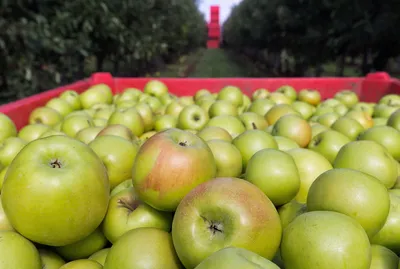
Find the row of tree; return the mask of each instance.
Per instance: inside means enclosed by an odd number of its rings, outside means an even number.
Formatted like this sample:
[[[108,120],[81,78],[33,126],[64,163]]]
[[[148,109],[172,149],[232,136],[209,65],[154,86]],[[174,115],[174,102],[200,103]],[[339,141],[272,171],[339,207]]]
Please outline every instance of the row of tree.
[[[194,0],[89,0],[44,0],[17,0],[13,1],[0,1],[0,63],[0,100],[4,102],[25,97],[34,93],[52,88],[59,84],[63,84],[83,78],[96,71],[112,71],[114,75],[125,76],[143,75],[162,64],[167,63],[196,48],[205,45],[207,32],[205,19],[198,9]]]
[[[321,65],[331,61],[337,63],[337,75],[343,75],[346,58],[358,59],[361,63],[360,70],[364,75],[372,70],[384,70],[390,58],[400,54],[400,36],[398,32],[400,25],[400,0],[322,0],[244,0],[235,7],[223,27],[223,35],[224,45],[265,63],[265,67],[275,71],[276,75],[288,75],[301,76],[312,66],[316,71],[315,75],[321,75]]]

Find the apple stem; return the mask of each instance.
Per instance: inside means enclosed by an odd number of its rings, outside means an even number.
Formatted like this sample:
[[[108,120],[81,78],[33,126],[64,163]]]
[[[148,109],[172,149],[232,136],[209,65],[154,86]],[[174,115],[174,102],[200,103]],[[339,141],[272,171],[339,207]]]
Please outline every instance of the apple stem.
[[[253,121],[252,124],[253,129],[257,129],[257,127],[255,123]]]
[[[59,160],[58,159],[54,160],[54,161],[50,163],[53,169],[54,168],[61,168],[61,164]]]
[[[187,146],[187,142],[185,141],[183,142],[179,142],[179,145],[184,147]]]

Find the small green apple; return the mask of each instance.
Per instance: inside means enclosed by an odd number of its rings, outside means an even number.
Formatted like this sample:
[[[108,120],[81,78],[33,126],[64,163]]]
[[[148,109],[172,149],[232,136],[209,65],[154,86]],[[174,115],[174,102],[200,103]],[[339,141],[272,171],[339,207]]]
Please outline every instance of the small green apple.
[[[80,101],[83,109],[88,109],[92,107],[93,105],[98,104],[110,104],[113,102],[113,98],[111,89],[108,85],[102,84],[98,84],[92,86],[84,92],[80,94]]]
[[[141,117],[143,121],[144,127],[144,132],[147,132],[153,129],[154,120],[153,119],[153,112],[151,108],[148,104],[144,103],[140,103],[135,106],[135,107],[137,111]]]
[[[334,112],[330,112],[319,116],[317,120],[317,122],[328,127],[331,127],[334,122],[341,116],[338,113]]]
[[[298,100],[301,101],[305,102],[311,105],[316,106],[320,103],[321,99],[321,95],[319,91],[316,90],[304,89],[298,93]]]
[[[326,126],[319,123],[317,123],[311,124],[310,122],[311,127],[312,137],[313,138],[319,134],[325,131],[329,130],[331,129]]]
[[[105,248],[103,249],[98,251],[92,254],[88,259],[91,260],[97,261],[99,263],[104,267],[105,261],[110,250],[110,248]]]
[[[166,109],[165,114],[171,115],[177,117],[178,117],[181,111],[182,111],[185,106],[178,101],[173,101],[168,105]]]
[[[79,131],[89,127],[93,127],[94,125],[92,118],[85,116],[81,115],[81,116],[77,115],[75,116],[68,117],[64,119],[61,125],[61,131],[65,133],[67,135],[71,137],[75,137]]]
[[[239,118],[242,122],[247,130],[256,129],[265,129],[268,125],[268,124],[264,117],[256,113],[252,112],[245,112],[241,114],[240,113]]]
[[[101,264],[93,260],[83,259],[79,259],[81,260],[75,260],[68,263],[60,267],[59,269],[102,269],[103,267]]]
[[[205,112],[202,108],[197,105],[189,105],[184,108],[180,113],[178,119],[178,126],[179,128],[184,130],[188,129],[197,130],[201,130],[207,123],[209,119],[207,112]]]
[[[157,132],[172,128],[176,128],[178,123],[178,119],[174,116],[166,114],[157,118],[154,123],[154,130]]]
[[[107,120],[109,119],[113,112],[115,112],[116,108],[113,106],[107,106],[107,107],[99,109],[96,110],[94,114],[93,119],[96,119],[101,118]]]
[[[75,139],[76,139],[86,144],[88,144],[96,138],[97,136],[103,129],[102,127],[98,127],[92,126],[93,127],[88,127],[81,130],[76,134]]]
[[[46,103],[46,107],[47,107],[51,108],[55,110],[64,117],[73,111],[75,110],[70,106],[68,102],[60,98],[53,98]]]
[[[39,107],[34,109],[31,113],[29,117],[29,124],[33,124],[38,123],[53,126],[62,121],[63,117],[60,113],[53,109],[49,107]]]
[[[288,138],[281,136],[273,136],[278,146],[278,149],[282,151],[286,151],[295,148],[300,148],[300,146],[294,141]]]
[[[312,116],[316,109],[315,107],[305,102],[300,101],[296,101],[291,104],[291,105],[295,110],[301,114],[304,119],[308,120]]]
[[[21,128],[18,134],[18,137],[27,142],[30,142],[37,139],[45,132],[51,129],[51,127],[43,124],[32,124],[24,126],[22,129]]]
[[[12,226],[8,219],[7,215],[5,214],[1,201],[0,202],[0,231],[15,231],[15,230]]]
[[[219,127],[225,129],[230,134],[232,138],[235,138],[246,130],[245,126],[243,124],[239,118],[233,116],[225,115],[223,116],[219,116],[212,118],[207,122],[206,127],[214,126],[215,127]]]
[[[280,87],[275,91],[283,94],[287,97],[293,101],[295,101],[297,98],[297,93],[295,89],[291,86],[287,85],[284,85]]]
[[[80,100],[79,94],[76,91],[72,90],[67,90],[60,94],[59,98],[65,100],[73,109],[74,110],[80,110],[82,107]]]
[[[41,248],[42,249],[38,249],[39,253],[42,263],[43,269],[58,269],[65,264],[65,261],[57,254],[47,249]]]
[[[217,168],[216,177],[239,177],[242,173],[242,156],[239,150],[231,143],[223,140],[216,139],[207,141],[207,143],[213,153],[216,163]]]
[[[27,143],[27,142],[20,138],[16,137],[10,137],[1,142],[0,143],[0,167],[4,167],[9,165],[15,157],[20,151]]]
[[[266,89],[262,88],[255,90],[252,95],[252,100],[254,101],[260,99],[265,99],[269,96],[270,92]]]
[[[388,120],[387,125],[396,129],[399,131],[400,131],[400,109],[398,109],[398,110],[391,114],[391,115]]]
[[[349,108],[350,108],[359,102],[359,100],[358,95],[354,92],[350,90],[341,90],[341,91],[335,94],[334,97],[334,98],[338,100]]]
[[[229,133],[229,132],[222,128],[214,126],[208,126],[210,127],[206,127],[198,132],[197,135],[205,141],[208,141],[216,139],[222,140],[230,142],[232,141],[232,137]]]
[[[356,140],[359,135],[364,131],[364,127],[356,120],[345,116],[339,118],[332,124],[331,128],[336,131],[340,132],[348,137],[352,140]]]
[[[276,104],[272,101],[267,99],[258,99],[253,102],[252,103],[247,111],[256,113],[259,115],[264,117],[264,115]]]
[[[293,101],[293,100],[284,94],[280,92],[272,92],[267,98],[272,101],[276,104],[286,104],[290,105]]]
[[[131,107],[133,108],[123,109],[117,109],[110,117],[108,121],[108,125],[113,125],[118,124],[123,125],[129,128],[134,135],[138,137],[144,133],[144,123],[142,118],[136,109],[136,108]]]
[[[151,81],[147,82],[143,89],[143,92],[147,94],[155,97],[159,97],[163,95],[164,94],[168,93],[168,88],[165,83],[159,80],[149,80]]]
[[[269,125],[273,125],[282,117],[289,114],[293,114],[301,116],[301,114],[294,109],[294,108],[287,104],[280,104],[273,106],[264,116],[267,121]]]
[[[325,157],[332,165],[340,149],[345,145],[351,141],[348,137],[341,133],[333,130],[328,130],[320,133],[314,137],[313,137],[308,146],[308,148],[319,153]]]
[[[233,104],[238,107],[242,105],[243,103],[243,94],[239,87],[233,86],[226,86],[219,91],[217,100],[223,100],[231,102]]]
[[[215,101],[210,107],[208,111],[210,118],[218,116],[225,115],[237,116],[238,114],[238,107],[232,103],[228,101],[222,100],[217,100],[219,101]]]
[[[128,179],[124,181],[119,184],[111,190],[111,197],[123,190],[124,190],[133,186],[132,179]]]
[[[6,138],[17,135],[17,130],[15,125],[13,121],[6,115],[2,113],[0,113],[0,131],[1,129],[0,136],[0,142],[4,141]]]
[[[392,251],[384,246],[372,244],[371,247],[372,258],[371,261],[371,268],[393,269],[398,269],[399,263],[399,257]]]
[[[279,207],[278,210],[283,230],[297,217],[307,212],[307,208],[306,204],[297,202],[296,200],[291,200],[291,201]]]
[[[98,137],[112,135],[120,137],[125,139],[129,141],[133,141],[137,139],[129,128],[124,125],[120,124],[113,124],[105,127],[97,136]]]
[[[301,147],[307,147],[312,137],[312,130],[310,124],[304,119],[300,116],[291,114],[287,114],[279,118],[275,123],[273,129],[271,133],[274,136],[282,136],[291,139],[297,143]]]

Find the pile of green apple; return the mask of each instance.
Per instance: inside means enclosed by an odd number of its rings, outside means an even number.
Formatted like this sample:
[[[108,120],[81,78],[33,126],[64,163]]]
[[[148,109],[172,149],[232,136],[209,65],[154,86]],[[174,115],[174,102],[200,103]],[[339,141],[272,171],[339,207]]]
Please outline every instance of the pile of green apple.
[[[324,101],[318,91],[309,89],[296,90],[287,84],[272,92],[260,88],[249,96],[234,86],[226,86],[216,93],[201,88],[192,96],[179,97],[172,94],[164,83],[158,80],[150,80],[143,89],[128,88],[116,95],[104,84],[95,85],[80,94],[70,89],[31,112],[28,125],[17,131],[12,119],[0,113],[0,269],[98,269],[261,269],[399,269],[400,248],[400,95],[391,94],[384,96],[376,103],[361,102],[354,92],[345,89]]]

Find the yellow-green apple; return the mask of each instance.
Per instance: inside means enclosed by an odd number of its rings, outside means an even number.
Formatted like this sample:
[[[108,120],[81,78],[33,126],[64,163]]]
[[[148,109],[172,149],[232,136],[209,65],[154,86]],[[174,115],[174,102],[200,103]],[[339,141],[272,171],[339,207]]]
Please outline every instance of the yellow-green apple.
[[[274,126],[271,134],[275,136],[281,136],[286,137],[293,140],[301,147],[307,147],[312,137],[312,130],[310,124],[304,119],[301,116],[290,114],[283,116],[277,120]]]
[[[97,229],[85,238],[74,243],[59,247],[56,248],[56,252],[60,254],[63,258],[69,261],[87,258],[94,253],[102,249],[106,246],[108,242],[102,231],[102,230],[99,226]]]
[[[37,139],[45,132],[51,129],[51,127],[47,125],[41,124],[32,124],[24,126],[22,129],[20,129],[18,133],[18,137],[22,139],[27,142],[30,142]]]
[[[241,95],[243,96],[243,101],[242,106],[241,104],[238,108],[239,114],[240,114],[248,110],[248,109],[251,104],[251,100],[249,96],[245,94]]]
[[[138,100],[138,99],[143,93],[142,91],[137,88],[131,87],[124,89],[119,98],[119,99],[132,100]]]
[[[44,248],[39,248],[41,249],[38,249],[42,264],[43,269],[58,269],[65,264],[65,261],[57,254],[49,250]]]
[[[216,177],[239,177],[242,173],[242,156],[239,150],[230,142],[223,140],[216,139],[207,141],[207,143],[213,153],[217,168]]]
[[[108,120],[111,115],[116,109],[114,106],[107,106],[107,107],[99,109],[96,110],[94,114],[93,119],[100,118],[107,120]]]
[[[291,100],[294,101],[297,99],[297,93],[295,89],[291,86],[287,85],[284,85],[280,87],[275,91],[283,94]]]
[[[230,142],[232,141],[232,137],[229,133],[229,132],[222,128],[214,126],[208,126],[210,127],[206,127],[198,132],[197,135],[205,141],[207,141],[217,139],[226,141]]]
[[[139,196],[139,199],[157,209],[164,211],[174,211],[184,196],[192,189],[198,185],[213,178],[216,174],[216,164],[211,150],[203,140],[193,133],[173,128],[156,134],[148,139],[140,148],[135,160],[132,171],[132,175],[133,185]]]
[[[15,232],[11,231],[0,231],[0,254],[1,252],[0,264],[2,268],[29,269],[42,269],[42,263],[40,258],[39,253],[34,244],[19,234]]]
[[[155,97],[151,96],[148,96],[139,101],[145,103],[149,105],[153,112],[156,112],[159,108],[163,106],[163,105],[159,99]]]
[[[387,188],[392,188],[396,182],[398,174],[398,170],[397,163],[387,150],[381,145],[374,141],[363,140],[361,141],[353,141],[342,147],[338,153],[333,165],[334,168],[348,168],[360,171],[375,177],[381,181]]]
[[[342,104],[339,104],[333,107],[334,108],[334,112],[340,115],[340,116],[344,116],[349,110],[349,109],[346,105]]]
[[[185,106],[178,101],[173,101],[168,105],[166,109],[165,114],[171,115],[177,117],[178,117],[180,113],[183,109]]]
[[[178,123],[178,119],[174,116],[166,114],[161,116],[160,116],[155,120],[154,125],[154,130],[157,132],[172,128],[176,128]]]
[[[363,111],[358,111],[352,110],[347,113],[346,114],[345,116],[356,120],[366,129],[371,128],[373,125],[373,120],[372,118],[367,112]]]
[[[290,104],[294,101],[292,99],[288,97],[284,94],[280,92],[278,92],[274,91],[276,92],[271,92],[267,99],[272,101],[276,104]]]
[[[245,171],[248,163],[251,157],[257,152],[263,149],[270,148],[275,149],[279,148],[275,140],[272,135],[264,131],[260,130],[247,130],[235,138],[232,142],[235,147],[239,150],[242,156],[243,164],[243,171]]]
[[[127,100],[121,100],[123,101],[119,101],[116,103],[116,107],[117,109],[128,108],[135,107],[138,103],[137,101]]]
[[[80,94],[79,98],[83,109],[88,109],[92,107],[93,105],[98,104],[111,104],[113,101],[113,97],[111,89],[108,85],[102,84],[92,85],[89,89]]]
[[[107,126],[107,120],[102,118],[97,118],[93,119],[94,126],[99,127],[103,127]]]
[[[399,190],[395,189],[393,190],[389,190],[390,202],[390,207],[389,214],[383,227],[371,240],[371,244],[377,244],[385,247],[395,252],[398,256],[400,253],[400,232],[399,228],[400,218],[400,195]]]
[[[89,113],[88,114],[88,110],[76,110],[78,111],[74,111],[64,117],[65,118],[71,117],[74,116],[79,116],[77,115],[82,116],[91,117]]]
[[[342,90],[334,95],[334,98],[338,100],[349,108],[350,108],[360,101],[359,100],[358,95],[354,92],[350,90]]]
[[[2,188],[2,186],[4,182],[5,176],[9,167],[10,166],[5,166],[7,167],[1,168],[0,175],[0,191]]]
[[[96,138],[99,133],[103,130],[103,127],[99,127],[93,126],[92,127],[88,127],[81,130],[76,134],[75,139],[76,139],[86,144],[88,144]]]
[[[270,92],[266,89],[262,88],[258,88],[260,89],[255,90],[252,95],[252,100],[254,101],[260,99],[265,99],[269,96]]]
[[[356,140],[359,135],[364,131],[364,127],[356,120],[348,117],[343,116],[339,118],[332,124],[331,129],[332,129],[341,133],[345,135],[351,139],[352,140]]]
[[[162,96],[164,94],[168,93],[168,88],[165,83],[159,80],[149,80],[151,81],[147,82],[143,89],[143,92],[151,96],[158,97]]]
[[[71,137],[75,137],[78,132],[86,128],[95,126],[94,125],[94,123],[91,117],[86,116],[82,115],[75,115],[77,116],[73,116],[65,118],[64,119],[61,125],[61,131],[65,133],[67,135]]]
[[[278,104],[273,107],[265,114],[265,118],[267,121],[269,125],[271,125],[275,124],[275,122],[279,120],[282,116],[290,114],[300,115],[300,113],[295,110],[290,105],[284,104]]]
[[[332,165],[325,157],[318,153],[311,150],[302,148],[292,149],[287,151],[294,159],[299,172],[300,180],[300,188],[295,198],[295,200],[301,203],[306,203],[307,199],[308,192],[311,185],[319,175],[328,170],[332,169]]]
[[[400,109],[397,110],[397,111],[392,114],[389,118],[387,122],[387,125],[394,128],[399,131],[400,131]]]
[[[212,254],[207,258],[200,263],[195,269],[230,269],[235,268],[258,269],[279,269],[279,267],[275,264],[269,260],[253,252],[247,250],[243,248],[230,247],[226,247]]]
[[[288,153],[275,149],[264,149],[259,151],[252,156],[249,161],[245,173],[245,179],[259,188],[272,201],[275,206],[279,206],[287,203],[293,199],[299,190],[300,184],[300,179],[298,170],[293,158]]]
[[[286,137],[280,136],[274,136],[275,141],[277,142],[278,148],[278,149],[282,151],[286,151],[295,148],[300,148],[300,146],[294,141]]]
[[[106,126],[97,136],[97,137],[113,135],[116,136],[123,138],[129,141],[133,141],[137,139],[129,128],[124,125],[120,124],[113,124]]]
[[[148,139],[152,136],[156,134],[158,132],[154,131],[150,131],[145,133],[139,137],[139,144],[142,143]]]
[[[380,104],[396,105],[400,105],[400,95],[396,94],[388,94],[384,96],[377,102]]]
[[[172,237],[177,254],[185,268],[194,268],[213,253],[226,247],[241,247],[269,259],[273,258],[280,244],[282,229],[278,213],[269,198],[256,186],[242,179],[236,178],[217,178],[199,185],[185,196],[179,205],[175,213],[172,226]]]
[[[258,115],[263,116],[274,106],[275,106],[275,103],[273,101],[266,99],[258,99],[253,102],[252,103],[247,111],[257,113]]]
[[[119,192],[113,196],[110,201],[107,213],[103,221],[102,229],[106,237],[111,243],[115,243],[120,237],[128,231],[131,230],[142,227],[149,227],[161,229],[170,233],[172,221],[172,214],[168,212],[162,212],[155,209],[145,203],[141,202],[135,192],[133,187],[130,187]]]
[[[301,101],[305,102],[311,105],[316,106],[321,102],[321,95],[319,91],[315,90],[307,89],[302,89],[304,90],[300,90],[298,94],[298,100]]]
[[[208,127],[213,126],[222,128],[226,130],[230,134],[232,138],[236,138],[239,134],[243,133],[246,129],[244,125],[241,120],[237,117],[226,115],[222,116],[219,116],[212,118],[207,122],[206,127]]]
[[[90,109],[87,110],[96,112],[102,109],[104,109],[112,107],[116,108],[114,107],[116,106],[112,104],[107,104],[101,103],[93,105]]]
[[[131,130],[134,135],[138,137],[144,133],[144,123],[142,118],[136,109],[137,108],[131,107],[133,108],[123,109],[117,109],[110,117],[108,121],[108,125],[112,125],[117,124],[123,125],[127,127]]]
[[[242,122],[247,130],[256,129],[265,129],[268,125],[268,124],[264,117],[256,113],[252,112],[245,112],[241,114],[240,113],[239,118]]]
[[[320,133],[311,139],[310,144],[309,142],[308,148],[323,155],[332,165],[340,149],[345,145],[351,141],[348,137],[341,133],[333,130],[328,130]]]
[[[330,130],[330,128],[325,126],[326,125],[323,125],[319,123],[310,123],[311,128],[312,138],[325,131]]]
[[[144,127],[144,132],[147,132],[153,129],[153,122],[154,124],[153,117],[153,112],[151,108],[148,104],[142,103],[140,103],[135,106],[135,107],[137,111],[141,117],[143,121]]]
[[[312,116],[316,109],[315,107],[305,102],[301,101],[296,101],[291,104],[291,105],[297,112],[301,114],[303,118],[308,120]]]
[[[9,166],[2,188],[1,198],[4,210],[12,226],[25,237],[35,242],[51,246],[60,246],[73,243],[86,237],[98,227],[106,214],[110,191],[106,168],[96,154],[86,144],[66,136],[53,136],[33,141],[24,147]]]
[[[347,215],[356,220],[365,230],[370,239],[383,227],[389,212],[390,204],[389,195],[386,187],[382,182],[370,175],[351,169],[342,168],[340,169],[333,169],[325,172],[318,177],[311,186],[307,198],[307,207],[308,211],[333,211]]]
[[[47,107],[51,108],[55,110],[64,117],[73,111],[75,110],[70,106],[68,102],[60,98],[52,98],[54,99],[50,99],[46,104],[46,108]]]
[[[388,118],[373,118],[374,125],[372,126],[386,126],[387,124]]]
[[[399,267],[399,257],[392,251],[384,246],[372,244],[371,247],[371,252],[372,256],[371,263],[371,268],[393,269],[398,269]]]
[[[208,113],[209,109],[211,106],[215,101],[214,99],[208,98],[202,98],[198,103],[198,104],[202,109]]]
[[[326,105],[322,105],[321,103],[321,105],[317,107],[314,113],[313,117],[310,118],[310,120],[317,116],[319,116],[323,115],[327,113],[331,113],[336,111],[335,110],[334,107]]]
[[[394,158],[398,161],[400,161],[400,132],[392,127],[388,126],[376,126],[367,130],[358,136],[358,140],[369,140],[374,141],[380,144],[386,148],[392,156]]]
[[[315,211],[305,213],[299,216],[290,223],[284,231],[281,246],[281,255],[286,268],[295,269],[325,269],[338,268],[366,269],[370,268],[371,258],[371,250],[368,236],[360,224],[352,218],[340,213],[329,211]]]
[[[117,136],[111,135],[105,135],[95,138],[90,144],[89,142],[89,147],[93,150],[102,161],[106,167],[109,181],[111,190],[112,189],[122,182],[126,180],[131,178],[132,169],[134,161],[140,147],[135,143],[126,139]]]
[[[374,107],[374,111],[372,116],[375,118],[378,117],[385,118],[389,118],[396,110],[400,108],[400,105],[396,106],[391,106],[384,104],[378,104]]]
[[[175,251],[171,236],[171,234],[163,230],[155,228],[137,228],[126,233],[112,246],[107,256],[103,269],[128,269],[133,268],[138,269],[155,268],[184,269]]]
[[[111,190],[111,197],[123,190],[127,189],[133,186],[132,179],[128,179],[124,181],[119,184]]]
[[[328,98],[318,105],[318,107],[332,107],[332,108],[340,104],[342,104],[342,102],[337,99],[333,98]]]
[[[64,100],[68,102],[68,103],[73,109],[74,110],[78,110],[82,108],[80,100],[79,95],[76,91],[72,90],[67,90],[60,94],[59,98]]]
[[[194,96],[194,99],[197,103],[197,101],[205,96],[211,96],[211,92],[207,89],[201,89],[197,91],[196,92]]]
[[[49,107],[39,107],[34,109],[31,113],[29,117],[29,124],[41,123],[46,125],[53,126],[62,121],[63,117],[60,113],[53,109]]]
[[[110,248],[105,248],[103,249],[98,251],[92,254],[88,259],[91,260],[97,261],[99,263],[104,267],[105,261],[110,250]]]
[[[238,114],[238,107],[229,101],[223,100],[217,100],[211,105],[208,111],[210,118],[217,116],[226,115],[237,116]]]
[[[102,269],[103,267],[101,264],[95,261],[86,259],[81,259],[79,260],[75,260],[68,263],[67,263],[59,268],[60,269]]]
[[[363,102],[360,102],[356,104],[351,108],[351,111],[359,111],[367,113],[370,116],[372,116],[374,111],[374,106],[371,105],[371,104]]]
[[[194,105],[189,105],[183,108],[183,109],[180,113],[178,119],[178,126],[179,128],[184,130],[188,129],[195,130],[201,130],[207,123],[209,119],[207,112],[205,112],[202,108],[197,105],[193,104]]]
[[[113,98],[113,103],[117,102],[119,99],[121,95],[122,94],[118,93],[114,95]]]
[[[296,200],[291,200],[291,201],[283,205],[278,208],[278,213],[280,217],[280,218],[283,230],[284,229],[298,216],[307,212],[307,208],[306,204],[297,202]]]
[[[331,127],[332,125],[340,116],[338,113],[334,112],[330,112],[319,116],[317,120],[317,122],[328,127]]]
[[[0,231],[15,231],[15,230],[12,226],[8,219],[8,218],[5,213],[2,204],[0,200]]]
[[[18,137],[10,137],[1,142],[0,143],[0,167],[4,167],[9,165],[15,157],[20,151],[27,143],[27,142],[22,139]]]
[[[217,100],[223,100],[231,102],[233,104],[238,107],[242,105],[243,103],[243,94],[239,87],[233,86],[226,86],[219,91],[218,95]]]

